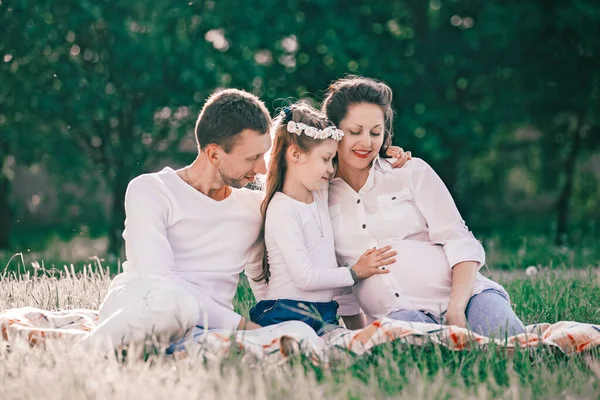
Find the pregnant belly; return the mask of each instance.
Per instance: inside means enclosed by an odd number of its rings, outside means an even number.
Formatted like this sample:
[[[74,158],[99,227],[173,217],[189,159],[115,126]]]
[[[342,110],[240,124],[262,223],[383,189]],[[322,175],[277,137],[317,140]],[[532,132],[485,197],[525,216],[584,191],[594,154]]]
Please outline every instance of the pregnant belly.
[[[451,290],[452,280],[452,271],[442,246],[431,243],[411,240],[403,240],[390,243],[398,253],[396,257],[397,262],[389,266],[393,280],[408,302],[412,304],[412,309],[426,309],[437,315],[446,310]]]

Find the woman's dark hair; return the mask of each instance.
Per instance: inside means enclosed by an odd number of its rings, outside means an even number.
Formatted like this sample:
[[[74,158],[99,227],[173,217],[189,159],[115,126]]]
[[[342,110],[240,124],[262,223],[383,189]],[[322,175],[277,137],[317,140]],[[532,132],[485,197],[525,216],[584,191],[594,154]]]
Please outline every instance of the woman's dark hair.
[[[388,148],[392,143],[393,131],[393,122],[394,112],[392,108],[392,102],[393,94],[391,88],[386,84],[370,78],[351,75],[344,78],[336,80],[329,86],[322,104],[322,110],[330,121],[334,124],[339,127],[340,122],[346,117],[350,105],[364,103],[377,105],[381,108],[384,114],[384,135],[383,144],[379,153],[381,157],[387,157],[386,152]]]

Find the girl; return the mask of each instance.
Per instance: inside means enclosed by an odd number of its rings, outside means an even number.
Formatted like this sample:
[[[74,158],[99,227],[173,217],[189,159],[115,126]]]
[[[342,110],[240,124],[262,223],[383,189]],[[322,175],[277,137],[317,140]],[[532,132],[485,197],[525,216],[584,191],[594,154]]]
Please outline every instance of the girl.
[[[388,247],[367,250],[358,257],[356,263],[349,267],[338,267],[335,257],[333,235],[327,204],[327,185],[334,170],[332,162],[343,134],[320,113],[306,103],[300,103],[284,108],[283,113],[274,121],[274,142],[267,175],[265,200],[262,204],[264,240],[266,249],[261,276],[255,280],[268,282],[263,297],[250,312],[250,319],[261,326],[265,326],[291,320],[306,321],[320,336],[337,328],[337,303],[332,301],[334,289],[353,286],[359,281],[376,274],[387,274],[385,266],[394,262],[396,253]]]
[[[364,324],[360,312],[361,308],[372,320],[386,316],[394,319],[419,322],[442,323],[464,327],[468,325],[477,333],[485,336],[524,333],[524,327],[511,308],[508,295],[502,286],[486,278],[478,272],[485,262],[485,252],[479,241],[469,231],[445,185],[429,165],[420,159],[412,159],[401,169],[392,169],[388,162],[379,157],[391,143],[393,111],[391,107],[392,91],[386,84],[362,77],[350,77],[333,82],[322,105],[327,118],[343,130],[344,136],[339,146],[336,176],[329,185],[329,202],[335,241],[337,259],[340,264],[351,263],[361,255],[356,250],[357,244],[390,245],[403,256],[390,267],[391,274],[384,276],[375,276],[362,282],[339,297],[340,313],[349,327],[356,328]]]

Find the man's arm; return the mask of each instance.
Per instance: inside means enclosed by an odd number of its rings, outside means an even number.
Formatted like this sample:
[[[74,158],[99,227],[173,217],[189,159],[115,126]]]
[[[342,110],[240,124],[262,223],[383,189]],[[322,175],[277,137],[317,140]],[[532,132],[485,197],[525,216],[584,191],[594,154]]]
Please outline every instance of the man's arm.
[[[262,270],[264,253],[264,241],[260,237],[252,248],[251,253],[246,263],[244,273],[247,278],[250,287],[257,302],[265,299],[267,293],[268,287],[265,281],[263,280],[259,282],[255,281],[262,274]]]
[[[257,324],[242,317],[237,327],[237,330],[253,330],[262,328],[261,326]]]
[[[246,263],[244,273],[246,276],[250,287],[257,302],[264,299],[268,289],[265,281],[256,282],[255,279],[262,274],[262,266],[264,251],[264,241],[260,237],[252,247],[250,256]],[[237,329],[240,330],[252,330],[261,328],[261,326],[244,318],[242,318],[239,323]]]
[[[126,248],[126,256],[128,263],[137,274],[144,278],[156,277],[163,278],[175,278],[173,251],[167,237],[166,228],[168,224],[169,212],[171,206],[168,197],[157,187],[158,181],[154,182],[155,178],[148,176],[140,176],[129,183],[125,197],[125,212],[126,216],[124,236]]]

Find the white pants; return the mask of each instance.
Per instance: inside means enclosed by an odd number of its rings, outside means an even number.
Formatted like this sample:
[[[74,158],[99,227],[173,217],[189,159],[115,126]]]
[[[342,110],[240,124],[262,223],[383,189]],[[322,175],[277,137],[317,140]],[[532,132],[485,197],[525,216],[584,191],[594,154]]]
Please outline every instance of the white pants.
[[[157,279],[147,279],[130,282],[110,289],[99,311],[99,326],[93,331],[81,339],[77,346],[87,348],[108,346],[116,349],[123,345],[151,338],[162,344],[166,344],[183,337],[194,328],[200,319],[200,310],[195,298],[182,287],[165,280]]]

